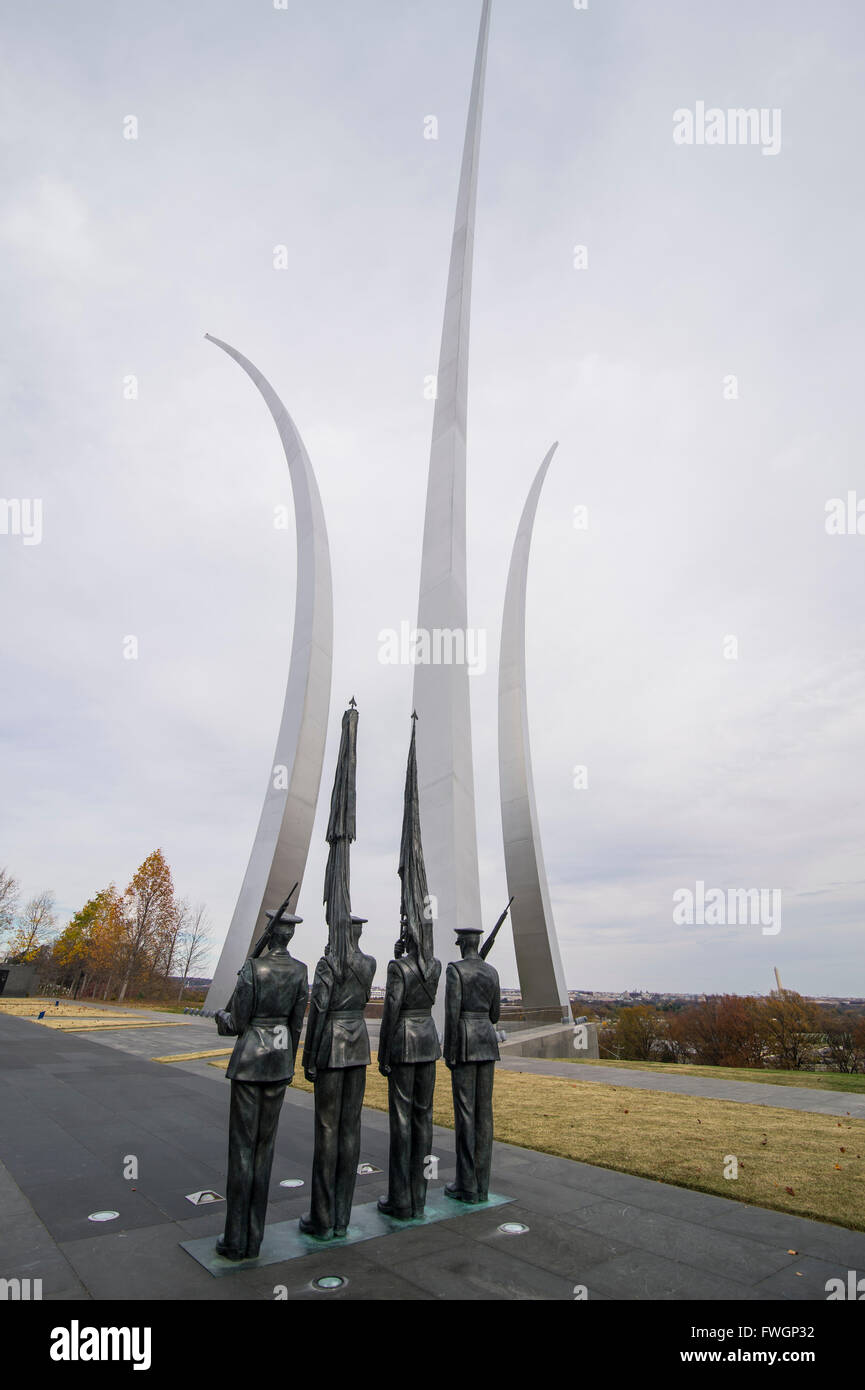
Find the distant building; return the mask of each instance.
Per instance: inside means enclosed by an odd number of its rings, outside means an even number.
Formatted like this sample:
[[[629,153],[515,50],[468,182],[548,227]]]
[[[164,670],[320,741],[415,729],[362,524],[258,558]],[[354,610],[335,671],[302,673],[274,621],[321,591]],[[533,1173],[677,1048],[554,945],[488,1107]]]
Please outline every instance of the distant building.
[[[34,962],[24,964],[8,962],[0,965],[0,996],[7,998],[15,998],[28,997],[37,992],[37,966]]]

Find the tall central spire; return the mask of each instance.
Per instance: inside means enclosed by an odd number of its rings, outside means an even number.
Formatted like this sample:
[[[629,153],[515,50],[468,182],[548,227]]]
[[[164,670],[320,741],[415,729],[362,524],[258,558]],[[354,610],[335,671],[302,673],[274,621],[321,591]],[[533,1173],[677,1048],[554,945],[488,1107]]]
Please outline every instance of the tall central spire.
[[[418,615],[418,632],[429,634],[426,662],[415,667],[414,700],[422,733],[417,745],[419,795],[429,886],[438,903],[435,930],[436,954],[445,961],[455,958],[454,928],[469,926],[482,927],[479,880],[470,712],[466,559],[466,431],[470,310],[475,212],[482,111],[491,1],[484,0],[468,115],[451,252],[437,382],[426,504]]]

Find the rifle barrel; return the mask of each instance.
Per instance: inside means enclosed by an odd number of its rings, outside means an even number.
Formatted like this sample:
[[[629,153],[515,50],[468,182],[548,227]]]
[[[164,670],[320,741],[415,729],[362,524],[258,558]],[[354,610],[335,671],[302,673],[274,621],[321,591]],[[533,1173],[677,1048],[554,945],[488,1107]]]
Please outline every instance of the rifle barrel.
[[[515,895],[512,895],[506,907],[500,916],[487,939],[480,948],[479,955],[481,959],[486,959],[495,941],[496,937],[508,914]]]
[[[269,921],[264,931],[250,953],[251,959],[257,959],[265,948],[272,932],[273,925],[281,919],[282,914],[287,908],[291,898],[299,885],[299,881],[296,881],[286,898]]]

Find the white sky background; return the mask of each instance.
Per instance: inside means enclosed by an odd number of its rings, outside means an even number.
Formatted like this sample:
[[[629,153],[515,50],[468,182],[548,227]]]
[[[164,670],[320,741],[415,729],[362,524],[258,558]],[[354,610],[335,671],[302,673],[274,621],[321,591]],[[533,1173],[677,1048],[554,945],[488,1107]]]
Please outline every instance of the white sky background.
[[[471,679],[482,890],[487,928],[506,901],[496,757],[497,649],[507,563],[525,493],[550,442],[561,441],[540,501],[529,576],[528,692],[536,791],[554,910],[570,987],[769,991],[774,964],[789,988],[863,996],[864,537],[825,534],[825,500],[865,489],[863,461],[863,11],[854,4],[593,0],[587,13],[562,0],[495,0],[492,22],[478,208],[469,405],[469,623],[488,632],[489,671]],[[302,432],[322,491],[334,570],[335,652],[330,734],[295,949],[312,964],[323,948],[324,832],[342,708],[353,693],[359,705],[358,823],[351,888],[382,978],[398,928],[398,849],[413,670],[379,664],[378,631],[415,620],[432,406],[422,380],[435,371],[457,182],[480,5],[473,0],[257,3],[89,0],[88,6],[6,4],[0,84],[2,496],[43,498],[43,544],[0,535],[4,646],[1,857],[29,893],[51,887],[66,917],[112,879],[122,888],[150,849],[163,847],[180,893],[205,902],[221,943],[246,864],[270,767],[287,672],[294,598],[294,533],[273,529],[273,506],[292,502],[285,460],[266,408],[241,370],[202,337],[211,331],[251,358],[278,391]],[[701,878],[708,886],[782,888],[783,930],[674,926],[671,894]],[[782,108],[782,149],[674,146],[672,112],[696,104]],[[493,956],[505,984],[517,983],[508,931]],[[573,270],[573,244],[589,246],[589,270]],[[140,660],[122,659],[124,635],[139,637]],[[139,376],[140,399],[123,400],[125,374]],[[723,400],[723,377],[738,376],[740,400]],[[578,503],[591,509],[588,533],[571,524]],[[290,269],[272,269],[277,243],[289,246]],[[589,790],[573,790],[574,765],[588,766]],[[739,637],[739,661],[723,659],[725,635]],[[121,138],[126,115],[139,117],[139,140]],[[426,115],[439,117],[439,141],[423,140]]]

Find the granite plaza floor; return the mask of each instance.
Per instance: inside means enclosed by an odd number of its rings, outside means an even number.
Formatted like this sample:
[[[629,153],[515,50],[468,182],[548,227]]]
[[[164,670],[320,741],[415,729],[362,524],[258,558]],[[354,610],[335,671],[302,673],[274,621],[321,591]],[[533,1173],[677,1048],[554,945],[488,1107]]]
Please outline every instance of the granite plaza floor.
[[[42,1278],[44,1299],[158,1299],[162,1300],[365,1299],[572,1300],[582,1287],[590,1300],[826,1300],[825,1281],[865,1269],[864,1234],[497,1143],[493,1167],[494,1190],[515,1199],[505,1207],[474,1211],[345,1246],[329,1245],[300,1258],[215,1278],[180,1247],[182,1242],[219,1234],[225,1207],[195,1208],[186,1194],[209,1188],[224,1194],[229,1083],[204,1061],[163,1066],[153,1056],[219,1045],[211,1024],[90,1034],[60,1033],[19,1018],[1,1016],[0,1025],[0,1256],[4,1277]],[[306,1209],[312,1149],[312,1096],[289,1089],[278,1138],[268,1221],[291,1221]],[[379,1170],[387,1166],[387,1116],[365,1109],[361,1159]],[[435,1151],[441,1159],[439,1186],[453,1175],[453,1132],[435,1129]],[[383,1172],[358,1177],[356,1203],[370,1203],[386,1189]],[[323,1295],[312,1282],[331,1273],[348,1280],[342,1288]],[[87,1216],[103,1208],[119,1211],[119,1220],[96,1225]],[[126,1156],[138,1158],[139,1179],[123,1179]],[[522,1223],[529,1231],[511,1236],[498,1230],[503,1221]],[[281,1188],[280,1180],[303,1178],[302,1189]]]

